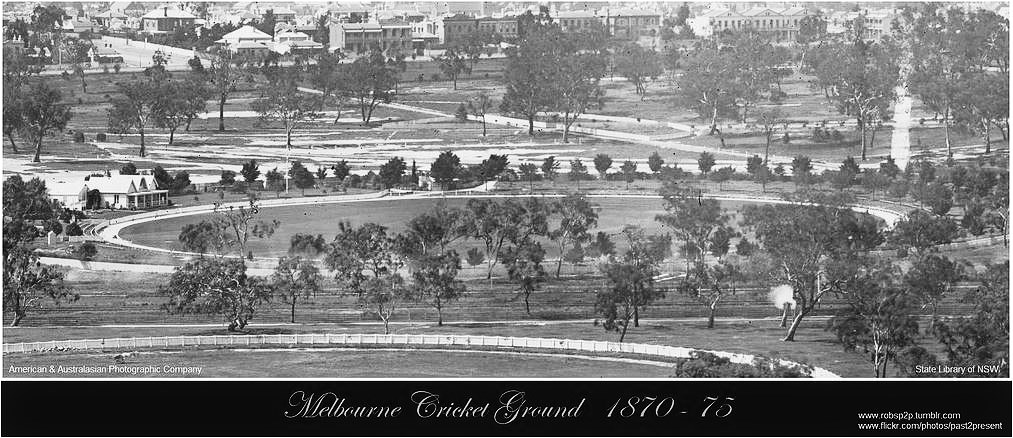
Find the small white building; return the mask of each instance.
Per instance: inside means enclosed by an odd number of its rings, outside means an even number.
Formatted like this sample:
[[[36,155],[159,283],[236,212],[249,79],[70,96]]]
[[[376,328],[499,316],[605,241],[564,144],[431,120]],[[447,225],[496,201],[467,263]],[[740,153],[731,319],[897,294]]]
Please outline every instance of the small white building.
[[[79,182],[62,182],[47,182],[47,191],[51,200],[59,202],[66,208],[73,210],[84,210],[86,201],[88,189],[86,185]]]
[[[301,32],[289,30],[275,33],[274,42],[272,50],[281,54],[295,54],[304,53],[308,54],[318,52],[323,50],[323,44],[313,41],[309,35]]]

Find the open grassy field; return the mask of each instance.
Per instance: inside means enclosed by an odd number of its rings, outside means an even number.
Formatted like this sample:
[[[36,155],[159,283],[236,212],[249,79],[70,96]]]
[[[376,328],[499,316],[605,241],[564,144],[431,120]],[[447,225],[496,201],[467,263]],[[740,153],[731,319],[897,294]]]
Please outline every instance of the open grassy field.
[[[269,378],[425,378],[429,377],[452,378],[474,378],[489,377],[518,378],[532,377],[543,378],[653,378],[670,376],[672,366],[659,362],[572,355],[506,351],[475,351],[325,348],[294,349],[290,348],[274,349],[258,348],[254,349],[190,350],[141,353],[122,365],[133,367],[151,367],[158,371],[138,374],[127,373],[91,375],[87,377],[178,377],[182,374],[166,374],[164,366],[202,367],[200,375],[187,374],[183,377],[222,378],[250,377]],[[113,363],[109,353],[82,352],[39,355],[13,355],[5,358],[5,363],[11,366],[39,366],[47,368],[51,364],[104,367]],[[11,374],[5,371],[5,377],[70,377],[47,373]]]

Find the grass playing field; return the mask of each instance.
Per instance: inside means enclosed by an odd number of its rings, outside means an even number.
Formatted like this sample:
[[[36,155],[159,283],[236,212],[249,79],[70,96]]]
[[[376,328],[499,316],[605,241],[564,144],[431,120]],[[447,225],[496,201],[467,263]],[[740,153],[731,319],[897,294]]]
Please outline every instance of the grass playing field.
[[[389,227],[392,232],[400,232],[411,218],[431,208],[437,199],[395,199],[368,202],[264,208],[258,220],[279,220],[282,226],[271,238],[251,240],[250,248],[257,257],[276,257],[287,253],[290,236],[296,233],[321,234],[328,240],[333,239],[340,221],[348,221],[355,225],[372,222]],[[596,203],[599,217],[597,230],[615,235],[627,225],[637,225],[643,227],[647,233],[661,233],[668,232],[654,219],[656,215],[665,213],[660,199],[593,198],[592,202]],[[178,236],[182,227],[206,219],[208,215],[196,215],[149,222],[129,227],[120,232],[121,237],[139,244],[163,248],[179,249]],[[468,240],[457,245],[458,252],[462,254],[472,247],[482,247],[479,240]],[[743,206],[742,202],[722,201],[722,207],[732,214]],[[549,259],[558,257],[558,253],[551,241],[542,241]],[[464,207],[467,199],[446,199],[447,206]],[[559,224],[552,224],[553,229]]]

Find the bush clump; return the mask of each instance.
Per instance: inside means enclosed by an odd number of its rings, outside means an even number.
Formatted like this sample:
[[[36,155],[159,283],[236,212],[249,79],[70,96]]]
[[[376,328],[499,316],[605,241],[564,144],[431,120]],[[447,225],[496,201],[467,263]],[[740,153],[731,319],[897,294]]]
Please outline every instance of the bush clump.
[[[718,356],[714,354],[700,351],[692,351],[689,359],[680,359],[675,366],[675,373],[670,377],[696,378],[794,378],[811,376],[811,367],[804,365],[784,365],[768,358],[758,357],[750,364],[733,363],[730,359]]]

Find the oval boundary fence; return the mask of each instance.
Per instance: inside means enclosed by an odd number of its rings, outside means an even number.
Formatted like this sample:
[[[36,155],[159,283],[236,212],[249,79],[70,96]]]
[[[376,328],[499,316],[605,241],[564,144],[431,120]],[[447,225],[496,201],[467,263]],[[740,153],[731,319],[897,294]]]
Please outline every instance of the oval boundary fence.
[[[496,348],[521,348],[643,355],[677,359],[689,358],[692,351],[699,351],[714,354],[739,364],[751,364],[757,358],[753,355],[651,344],[547,338],[483,336],[468,335],[354,334],[276,334],[272,335],[236,335],[180,336],[123,338],[47,341],[3,344],[3,353],[39,353],[75,350],[111,350],[153,348],[173,348],[195,346],[217,346],[222,347],[268,345],[381,345],[465,347]],[[820,367],[811,367],[811,377],[819,379],[839,379],[838,375]],[[801,365],[792,361],[773,359],[776,363],[786,366]]]

